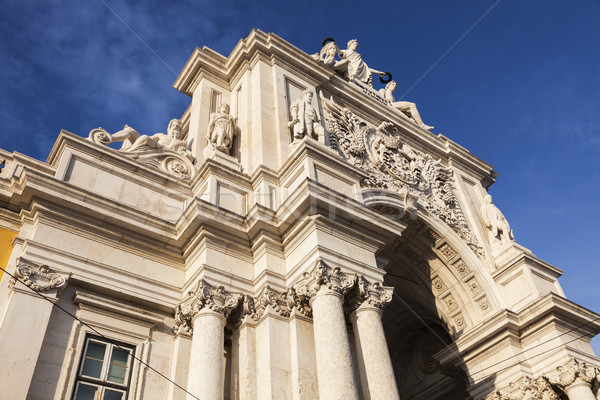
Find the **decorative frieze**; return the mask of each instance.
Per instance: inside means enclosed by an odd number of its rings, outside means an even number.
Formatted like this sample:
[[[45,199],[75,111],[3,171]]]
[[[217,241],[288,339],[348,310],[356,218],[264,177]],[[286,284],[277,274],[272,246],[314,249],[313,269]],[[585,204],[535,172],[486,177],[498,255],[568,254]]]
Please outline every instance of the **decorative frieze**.
[[[49,266],[35,263],[22,258],[17,259],[17,267],[14,275],[24,284],[37,292],[47,292],[55,290],[59,293],[66,287],[70,274],[51,269]],[[15,283],[13,279],[13,284]]]

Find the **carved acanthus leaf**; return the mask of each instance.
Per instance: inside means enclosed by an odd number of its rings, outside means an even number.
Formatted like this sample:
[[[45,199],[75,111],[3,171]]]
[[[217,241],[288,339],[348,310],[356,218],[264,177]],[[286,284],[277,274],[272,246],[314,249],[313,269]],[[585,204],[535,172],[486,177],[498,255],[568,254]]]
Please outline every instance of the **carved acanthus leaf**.
[[[511,383],[502,389],[494,391],[493,393],[487,396],[485,400],[550,400],[559,399],[558,394],[554,391],[549,383],[542,376],[536,379],[532,379],[528,377],[523,377]]]
[[[473,251],[480,256],[484,256],[483,249],[469,226],[461,208],[456,192],[452,169],[443,165],[441,162],[403,142],[398,127],[390,122],[382,122],[379,127],[369,126],[348,109],[337,105],[333,100],[322,97],[326,116],[325,121],[330,140],[330,147],[337,151],[348,162],[364,170],[370,175],[362,184],[367,187],[388,189],[404,194],[408,213],[414,218],[416,209],[419,204],[426,210],[439,218],[461,236]]]
[[[303,276],[303,280],[298,284],[294,288],[298,295],[306,300],[312,299],[317,293],[323,287],[330,291],[344,295],[351,289],[354,284],[356,277],[344,274],[339,267],[330,267],[319,259],[311,272],[305,272]]]
[[[363,275],[358,275],[356,279],[356,284],[353,290],[348,295],[345,304],[347,312],[351,312],[362,306],[374,307],[381,310],[392,301],[394,287],[383,286],[380,282],[376,282],[370,283]]]
[[[581,382],[589,383],[596,377],[596,370],[584,362],[580,362],[575,359],[572,359],[564,365],[556,367],[556,370],[546,375],[549,382],[557,386],[562,390],[578,381]]]
[[[174,329],[176,333],[190,333],[193,328],[193,318],[203,309],[209,309],[226,317],[237,307],[242,296],[239,294],[233,294],[225,290],[224,286],[214,286],[209,284],[203,279],[201,279],[195,289],[189,292],[187,296],[181,304],[176,308]]]

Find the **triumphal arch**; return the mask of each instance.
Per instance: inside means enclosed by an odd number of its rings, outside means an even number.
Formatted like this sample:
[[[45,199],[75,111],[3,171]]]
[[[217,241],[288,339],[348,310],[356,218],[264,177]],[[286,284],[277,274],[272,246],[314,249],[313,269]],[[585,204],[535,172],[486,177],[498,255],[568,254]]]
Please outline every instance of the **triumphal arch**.
[[[360,54],[359,41],[328,38],[307,53],[275,35],[254,30],[226,57],[206,47],[195,49],[173,86],[192,99],[184,114],[165,124],[166,133],[144,134],[127,125],[116,133],[98,127],[83,135],[61,131],[45,163],[17,153],[0,152],[0,227],[9,241],[0,290],[0,321],[1,397],[9,399],[304,399],[383,400],[404,399],[598,399],[598,360],[588,343],[600,329],[600,316],[566,299],[557,279],[563,273],[517,243],[508,222],[486,192],[497,176],[492,167],[424,122],[416,104],[394,97],[396,86],[390,72],[369,67]]]

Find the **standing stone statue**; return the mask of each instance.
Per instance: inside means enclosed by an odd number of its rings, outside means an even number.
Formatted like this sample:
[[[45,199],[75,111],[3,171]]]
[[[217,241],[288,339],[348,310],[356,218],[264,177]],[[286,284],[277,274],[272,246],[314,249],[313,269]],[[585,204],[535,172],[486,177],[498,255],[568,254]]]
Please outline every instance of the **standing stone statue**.
[[[424,123],[417,109],[416,104],[411,102],[405,101],[395,101],[393,94],[396,91],[397,85],[395,81],[391,81],[386,84],[385,88],[380,90],[380,93],[389,104],[400,111],[405,115],[412,117],[417,124],[426,130],[430,130],[434,128],[433,126],[430,126]]]
[[[304,90],[302,99],[297,99],[292,102],[291,109],[292,120],[288,123],[288,127],[293,128],[294,139],[299,140],[306,136],[319,140],[324,134],[324,129],[320,123],[319,113],[312,104],[313,92],[309,90]]]
[[[208,144],[214,148],[227,154],[229,154],[235,134],[235,127],[234,118],[229,114],[230,108],[228,104],[224,103],[219,106],[219,112],[211,113],[207,131],[207,136]]]
[[[514,236],[506,219],[502,213],[492,202],[492,196],[488,194],[484,198],[484,203],[481,208],[481,214],[485,225],[488,231],[488,235],[490,244],[498,240],[503,244],[509,243],[510,241],[514,241]]]

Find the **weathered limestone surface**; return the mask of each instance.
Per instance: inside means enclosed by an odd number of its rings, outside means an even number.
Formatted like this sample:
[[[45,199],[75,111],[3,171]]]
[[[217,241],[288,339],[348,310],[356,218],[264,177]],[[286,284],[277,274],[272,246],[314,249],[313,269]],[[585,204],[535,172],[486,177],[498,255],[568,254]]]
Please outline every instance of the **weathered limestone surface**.
[[[127,399],[323,399],[592,399],[598,396],[598,360],[588,343],[600,330],[600,315],[566,300],[557,278],[563,273],[518,244],[508,222],[486,191],[498,176],[492,167],[422,121],[427,106],[393,98],[396,87],[390,72],[370,68],[351,39],[343,51],[332,37],[323,41],[320,53],[309,55],[275,35],[254,30],[225,57],[206,47],[195,49],[173,86],[191,98],[190,107],[167,125],[167,133],[143,134],[128,126],[112,134],[99,127],[85,136],[61,131],[46,163],[0,149],[0,228],[16,233],[0,284],[0,320],[1,398],[72,398],[81,383],[109,390],[104,381],[83,375],[81,365],[89,339],[132,348],[127,380],[112,387],[127,393]],[[78,319],[59,313],[52,305],[58,301]],[[107,145],[122,142],[120,150]]]

